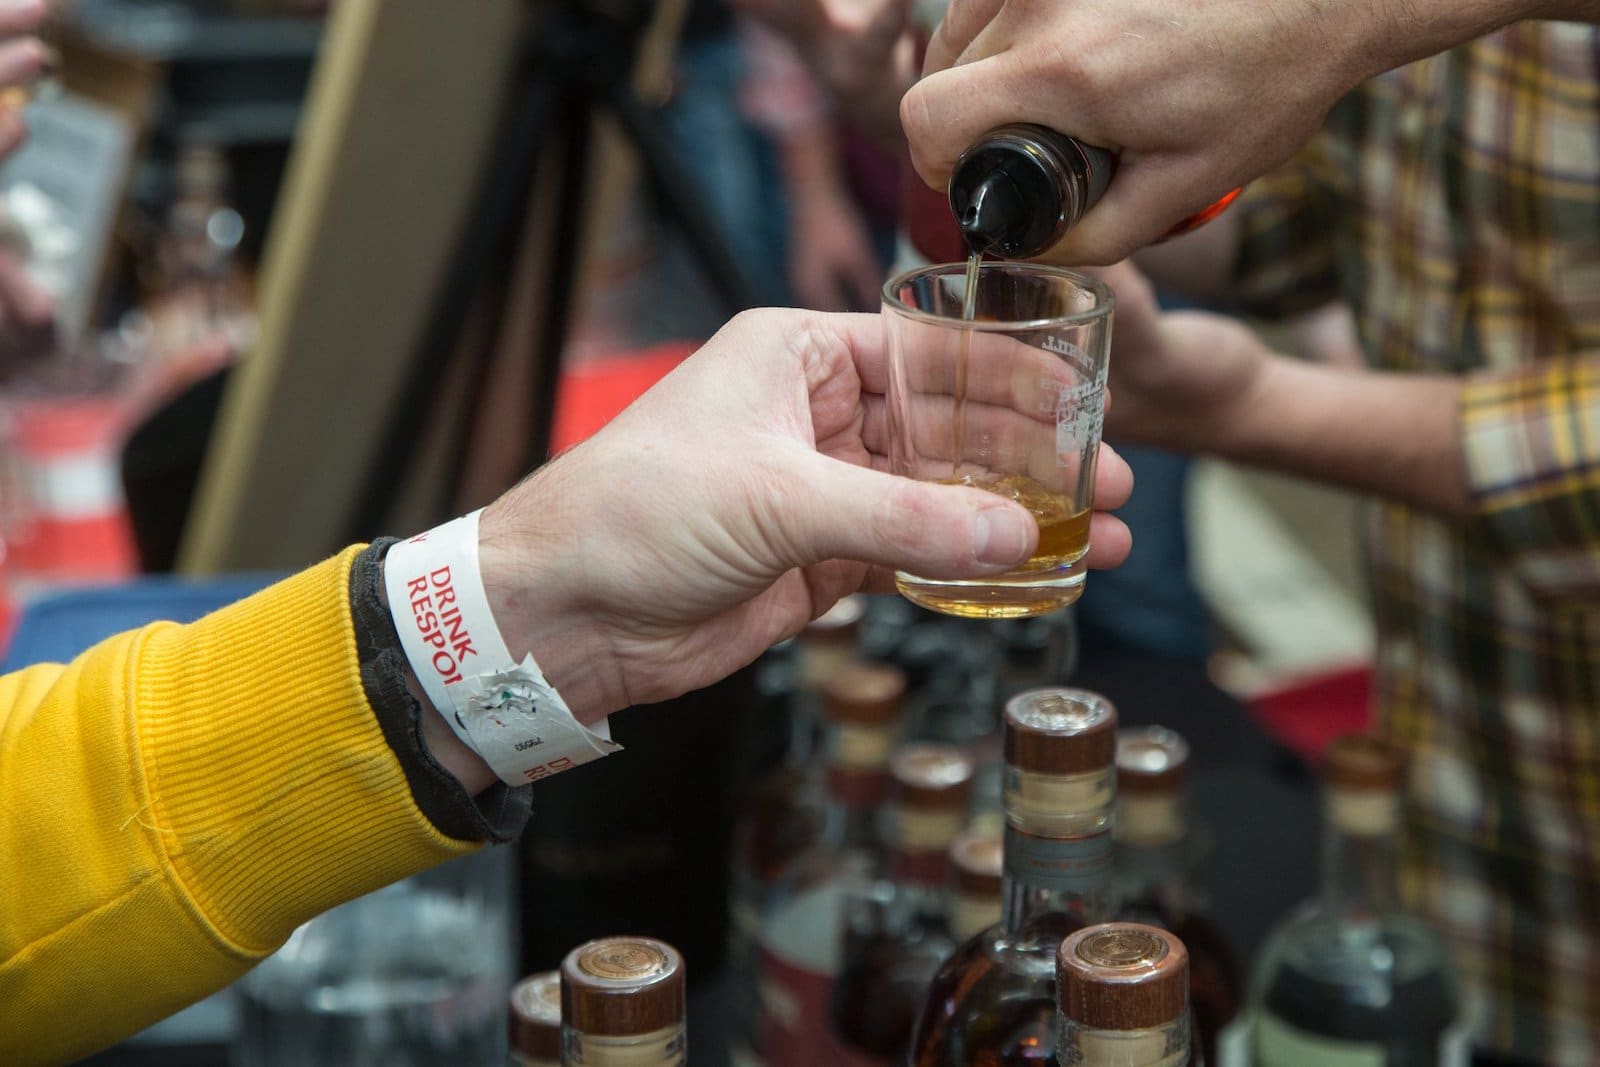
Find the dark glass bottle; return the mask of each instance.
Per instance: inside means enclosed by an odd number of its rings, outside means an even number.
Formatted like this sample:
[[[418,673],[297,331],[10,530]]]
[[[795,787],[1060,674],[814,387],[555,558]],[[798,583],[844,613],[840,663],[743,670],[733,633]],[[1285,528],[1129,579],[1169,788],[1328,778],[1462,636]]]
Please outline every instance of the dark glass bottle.
[[[982,136],[962,154],[953,171],[947,188],[950,209],[971,252],[1011,259],[1039,256],[1060,241],[1101,198],[1114,175],[1116,155],[1038,124],[1017,123],[998,127]],[[1212,219],[1239,194],[1235,191],[1175,227],[1166,236],[1184,232]]]
[[[1325,815],[1321,894],[1289,916],[1268,939],[1252,980],[1254,1031],[1251,1045],[1257,1067],[1304,1067],[1326,1062],[1368,1062],[1393,1067],[1440,1067],[1466,1063],[1467,1053],[1450,957],[1437,934],[1419,919],[1401,910],[1396,900],[1395,854],[1404,772],[1403,754],[1372,736],[1354,735],[1335,741],[1328,753],[1324,771]]]
[[[1198,1061],[1191,1057],[1188,956],[1183,942],[1170,931],[1142,924],[1119,922],[1089,927],[1066,938],[1057,957],[1060,1019],[1059,1062],[1065,1067],[1186,1067]]]
[[[892,799],[888,876],[847,897],[842,971],[834,991],[832,1011],[834,1030],[849,1062],[864,1064],[903,1064],[926,986],[957,943],[951,931],[949,910],[950,848],[966,821],[974,764],[960,748],[940,743],[915,742],[898,749],[891,763]]]
[[[1083,690],[1054,688],[1027,691],[1009,700],[1005,710],[1005,756],[1004,919],[966,942],[941,966],[928,991],[915,1030],[909,1062],[914,1067],[993,1067],[1055,1063],[1056,1050],[1056,951],[1065,935],[1113,915],[1111,832],[1115,794],[1115,708],[1103,697]]]
[[[827,807],[823,834],[788,866],[764,904],[759,925],[761,1019],[757,1053],[766,1064],[779,1067],[823,1064],[834,1045],[828,1014],[841,964],[845,899],[882,874],[885,851],[879,817],[888,789],[888,764],[896,742],[906,678],[894,666],[862,662],[841,667],[823,686],[830,735],[827,742]]]
[[[1188,744],[1174,731],[1157,726],[1122,729],[1118,735],[1118,809],[1116,823],[1116,876],[1121,918],[1161,926],[1176,933],[1188,949],[1195,1046],[1208,1064],[1217,1064],[1217,1038],[1238,1013],[1243,997],[1243,972],[1236,952],[1211,916],[1202,893],[1204,863],[1209,845],[1205,831],[1192,825],[1187,808],[1184,785],[1189,757]]]

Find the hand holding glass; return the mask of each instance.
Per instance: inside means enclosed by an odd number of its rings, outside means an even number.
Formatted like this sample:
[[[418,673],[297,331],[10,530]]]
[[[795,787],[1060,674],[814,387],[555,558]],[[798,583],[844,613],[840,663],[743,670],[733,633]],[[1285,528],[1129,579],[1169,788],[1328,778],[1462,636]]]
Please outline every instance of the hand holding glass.
[[[1081,594],[1085,577],[1096,459],[1101,440],[1113,299],[1108,287],[1090,276],[1039,264],[998,262],[978,266],[971,318],[966,317],[967,264],[936,265],[902,274],[885,285],[883,311],[889,367],[886,401],[890,467],[895,473],[921,480],[973,485],[1018,501],[1033,513],[1041,531],[1035,555],[1015,571],[984,579],[938,580],[897,573],[896,586],[911,601],[936,611],[964,617],[1007,618],[1044,614],[1074,602]]]

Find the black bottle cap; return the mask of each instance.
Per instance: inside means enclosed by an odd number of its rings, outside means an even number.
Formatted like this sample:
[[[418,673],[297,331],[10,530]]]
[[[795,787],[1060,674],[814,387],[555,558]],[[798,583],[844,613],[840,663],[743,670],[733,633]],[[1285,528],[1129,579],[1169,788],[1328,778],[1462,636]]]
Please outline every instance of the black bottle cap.
[[[948,187],[949,204],[971,250],[1011,259],[1037,256],[1058,242],[1102,196],[1116,166],[1113,154],[1037,124],[1018,123],[992,129],[964,152],[954,168]]]
[[[1021,258],[1037,254],[1049,247],[1063,230],[1063,194],[1053,165],[1040,154],[1008,139],[976,145],[958,164],[950,183],[950,202],[968,246],[976,252],[1008,258]]]

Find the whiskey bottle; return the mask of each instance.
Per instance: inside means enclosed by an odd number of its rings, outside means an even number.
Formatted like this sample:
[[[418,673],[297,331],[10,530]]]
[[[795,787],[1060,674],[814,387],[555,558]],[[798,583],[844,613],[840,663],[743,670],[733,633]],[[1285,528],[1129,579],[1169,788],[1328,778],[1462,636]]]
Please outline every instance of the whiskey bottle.
[[[833,997],[832,1022],[849,1064],[903,1064],[916,1016],[929,981],[956,945],[949,922],[950,847],[967,818],[974,764],[961,749],[947,744],[916,742],[899,748],[891,762],[892,798],[888,875],[846,898],[843,964]]]
[[[978,139],[959,158],[947,186],[949,205],[970,251],[1010,259],[1028,258],[1042,254],[1062,239],[1102,197],[1117,167],[1115,154],[1038,124],[1018,123],[997,127]],[[1237,188],[1217,202],[1174,227],[1166,236],[1173,236],[1198,226],[1219,214],[1240,193]]]
[[[1052,688],[1026,691],[1008,701],[1005,711],[1004,918],[967,941],[942,965],[930,986],[914,1032],[910,1062],[915,1067],[1000,1067],[1054,1062],[1056,1042],[1056,950],[1066,935],[1113,915],[1111,880],[1116,712],[1108,699],[1082,689]]]
[[[1121,903],[1119,918],[1156,925],[1172,931],[1184,942],[1189,954],[1190,999],[1194,1020],[1194,1043],[1207,1063],[1216,1065],[1219,1033],[1237,1016],[1243,996],[1243,974],[1237,955],[1210,914],[1201,889],[1209,840],[1205,830],[1192,824],[1187,807],[1184,787],[1190,748],[1180,735],[1164,727],[1152,726],[1119,730],[1117,751],[1118,805],[1115,830],[1117,895]]]
[[[757,1053],[772,1067],[823,1064],[834,1045],[829,1018],[833,988],[841,969],[845,896],[869,884],[882,873],[885,853],[879,817],[888,789],[888,766],[895,744],[907,679],[892,665],[862,662],[841,667],[823,686],[829,731],[826,778],[828,805],[822,836],[788,866],[765,904],[759,928],[761,1020]]]
[[[561,966],[562,1064],[599,1067],[687,1067],[685,971],[681,955],[667,943],[647,937],[610,937],[588,942],[569,952]]]
[[[1336,740],[1328,751],[1324,771],[1325,825],[1320,895],[1293,913],[1269,936],[1251,983],[1254,1018],[1253,1050],[1256,1067],[1316,1067],[1321,1064],[1362,1062],[1387,1067],[1425,1067],[1466,1063],[1465,1037],[1460,1027],[1457,992],[1447,951],[1435,931],[1397,905],[1395,862],[1404,775],[1403,753],[1375,736],[1353,735]]]
[[[1003,837],[999,831],[968,831],[956,839],[950,850],[950,861],[954,874],[954,889],[950,911],[950,928],[956,945],[962,945],[985,929],[997,924],[1002,919],[1003,877]]]
[[[539,973],[521,980],[512,987],[509,999],[508,1029],[509,1045],[509,1067],[558,1067],[561,1061],[561,974],[554,970]]]
[[[1057,954],[1060,1019],[1059,1062],[1063,1067],[1188,1067],[1192,1064],[1190,1035],[1188,955],[1182,940],[1167,930],[1140,924],[1119,922],[1089,927],[1066,938]]]
[[[860,635],[865,609],[865,598],[852,595],[841,600],[797,635],[788,649],[787,736],[780,761],[745,787],[734,832],[728,961],[731,979],[729,1053],[733,1067],[762,1067],[756,1047],[760,1036],[759,958],[760,922],[783,875],[822,834],[826,802],[823,769],[817,756],[822,727],[822,692],[827,680],[860,657]]]

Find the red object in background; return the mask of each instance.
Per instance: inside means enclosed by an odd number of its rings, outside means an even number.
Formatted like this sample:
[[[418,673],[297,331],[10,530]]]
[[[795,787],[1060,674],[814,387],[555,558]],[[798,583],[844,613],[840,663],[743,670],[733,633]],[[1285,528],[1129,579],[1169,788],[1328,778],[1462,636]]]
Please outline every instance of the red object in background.
[[[550,452],[554,455],[590,436],[696,350],[702,341],[677,341],[628,354],[595,357],[563,371],[559,385]]]
[[[126,577],[137,571],[136,557],[122,496],[118,464],[123,424],[122,411],[116,399],[98,397],[26,401],[13,408],[14,443],[29,493],[19,529],[13,531],[7,565],[14,584],[38,582]]]
[[[1269,736],[1290,749],[1314,766],[1319,766],[1325,749],[1337,737],[1369,728],[1372,723],[1373,676],[1370,667],[1358,666],[1309,678],[1255,697],[1249,703],[1251,713]]]

